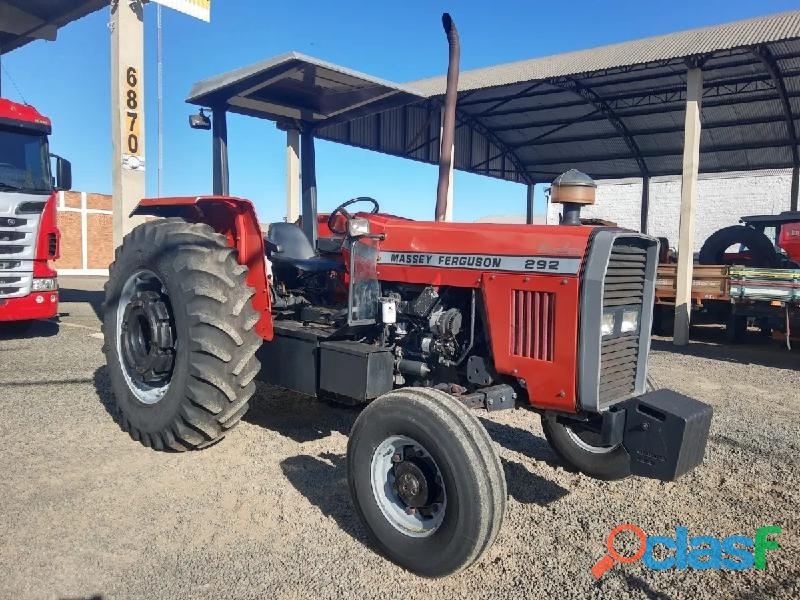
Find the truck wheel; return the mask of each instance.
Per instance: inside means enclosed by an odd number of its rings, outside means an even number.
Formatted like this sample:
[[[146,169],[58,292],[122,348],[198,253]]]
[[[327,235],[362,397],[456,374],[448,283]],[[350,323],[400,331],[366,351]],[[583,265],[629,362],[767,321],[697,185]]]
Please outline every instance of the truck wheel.
[[[191,224],[179,219],[171,218],[146,223],[135,228],[124,240],[115,257],[106,286],[103,327],[105,338],[104,348],[109,376],[119,414],[120,424],[135,440],[159,450],[168,449],[179,451],[204,447],[218,440],[240,420],[255,389],[254,378],[261,366],[254,356],[262,341],[253,329],[259,317],[250,302],[255,291],[245,284],[246,267],[237,264],[235,252],[227,246],[226,239],[204,224]]]
[[[349,489],[357,512],[377,548],[389,559],[412,572],[427,577],[441,577],[465,568],[477,560],[493,543],[503,520],[507,493],[503,468],[486,431],[474,415],[455,398],[441,391],[421,388],[406,388],[388,393],[371,403],[356,420],[349,438],[347,456]]]
[[[587,428],[582,428],[576,423],[563,423],[559,421],[554,413],[548,412],[542,416],[542,425],[547,441],[563,461],[580,471],[592,477],[607,480],[615,480],[622,479],[630,475],[630,456],[621,444],[614,446],[602,446],[599,440],[599,434]]]

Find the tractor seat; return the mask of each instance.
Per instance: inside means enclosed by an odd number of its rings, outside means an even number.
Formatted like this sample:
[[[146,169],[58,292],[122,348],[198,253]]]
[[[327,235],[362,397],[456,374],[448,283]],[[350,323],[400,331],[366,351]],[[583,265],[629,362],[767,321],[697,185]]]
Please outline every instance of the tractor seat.
[[[267,256],[274,264],[291,266],[306,272],[343,271],[345,266],[339,261],[319,256],[314,249],[302,230],[295,224],[283,222],[279,222],[270,224],[266,240]]]

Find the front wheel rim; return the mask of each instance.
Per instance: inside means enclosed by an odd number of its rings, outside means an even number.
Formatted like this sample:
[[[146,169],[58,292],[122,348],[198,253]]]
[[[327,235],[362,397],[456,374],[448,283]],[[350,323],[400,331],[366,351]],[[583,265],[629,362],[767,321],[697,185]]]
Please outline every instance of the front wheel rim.
[[[583,430],[579,433],[574,430],[571,426],[564,425],[564,429],[574,444],[583,450],[595,454],[605,454],[610,453],[617,449],[619,443],[612,446],[598,446],[593,443],[592,437],[599,437],[599,435],[589,430]],[[584,437],[580,437],[582,433]],[[587,436],[587,434],[591,434],[591,436]]]
[[[386,438],[376,449],[371,460],[371,486],[375,500],[385,519],[398,531],[406,536],[420,538],[432,536],[443,523],[447,506],[447,497],[441,470],[427,449],[417,441],[405,436],[396,435]]]
[[[164,284],[153,271],[141,269],[132,273],[126,280],[121,290],[117,306],[115,335],[117,355],[122,373],[128,387],[137,400],[146,405],[154,405],[161,401],[168,391],[174,365],[176,344],[175,331],[171,308]]]

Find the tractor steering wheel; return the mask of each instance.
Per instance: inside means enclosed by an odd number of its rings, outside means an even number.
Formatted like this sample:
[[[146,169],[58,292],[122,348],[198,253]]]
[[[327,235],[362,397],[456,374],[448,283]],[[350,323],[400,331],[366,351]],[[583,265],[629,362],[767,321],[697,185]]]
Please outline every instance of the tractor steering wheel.
[[[348,229],[346,226],[343,231],[335,229],[334,225],[337,214],[343,214],[347,223],[352,218],[350,213],[346,209],[346,207],[358,202],[370,202],[373,206],[370,214],[376,214],[380,211],[379,203],[373,198],[363,196],[365,197],[355,197],[341,204],[330,213],[327,223],[328,227],[334,234],[343,235],[347,234]]]

